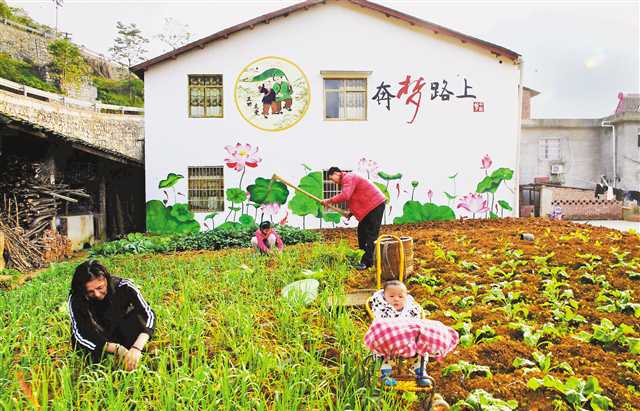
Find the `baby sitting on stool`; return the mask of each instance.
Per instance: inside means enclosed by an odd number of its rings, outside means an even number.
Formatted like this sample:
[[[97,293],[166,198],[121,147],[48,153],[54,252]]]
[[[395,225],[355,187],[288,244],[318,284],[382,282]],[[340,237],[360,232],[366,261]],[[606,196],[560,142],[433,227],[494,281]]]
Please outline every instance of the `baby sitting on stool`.
[[[374,319],[364,338],[366,346],[375,354],[383,357],[383,363],[381,367],[381,377],[384,384],[392,387],[398,383],[392,376],[392,368],[388,357],[397,357],[410,358],[417,355],[417,359],[413,367],[415,371],[417,386],[428,387],[431,383],[426,372],[426,365],[429,355],[439,360],[455,349],[459,340],[459,335],[455,330],[438,321],[422,319],[422,309],[408,293],[405,284],[397,280],[386,281],[383,289],[374,293],[371,302],[371,308],[374,315]]]

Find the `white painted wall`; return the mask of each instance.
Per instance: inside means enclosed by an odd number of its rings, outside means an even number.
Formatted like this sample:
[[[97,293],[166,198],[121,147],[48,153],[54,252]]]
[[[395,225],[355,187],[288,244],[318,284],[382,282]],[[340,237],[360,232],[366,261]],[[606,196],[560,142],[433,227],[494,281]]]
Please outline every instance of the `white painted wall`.
[[[146,195],[148,200],[163,198],[158,182],[171,172],[187,175],[187,167],[224,165],[224,146],[238,142],[259,146],[262,161],[257,169],[248,169],[242,188],[259,177],[269,177],[275,172],[292,181],[298,181],[305,173],[301,163],[307,163],[317,170],[334,165],[356,169],[358,160],[363,157],[377,161],[387,173],[403,172],[401,198],[392,190],[393,217],[402,214],[401,206],[410,196],[410,180],[420,181],[415,198],[425,203],[427,190],[433,190],[435,204],[447,204],[443,191],[453,191],[452,185],[447,176],[457,173],[457,195],[473,192],[484,175],[479,163],[483,154],[489,154],[494,162],[492,169],[500,167],[516,168],[517,134],[519,126],[518,99],[519,69],[508,59],[500,61],[486,50],[422,30],[361,8],[330,3],[290,15],[242,32],[151,67],[145,74]],[[306,73],[311,87],[311,103],[305,117],[292,128],[279,132],[260,131],[246,122],[237,111],[233,97],[236,78],[244,66],[254,59],[269,55],[283,57],[293,61]],[[323,120],[323,85],[320,70],[353,70],[372,71],[368,83],[368,120],[363,122],[328,122]],[[188,117],[187,75],[223,73],[224,119],[196,119]],[[423,90],[422,104],[414,124],[406,124],[413,114],[414,106],[404,104],[405,99],[393,99],[391,112],[371,99],[381,81],[392,84],[391,90],[395,93],[408,73],[415,79],[422,75],[427,83]],[[429,82],[448,79],[450,90],[462,94],[463,76],[467,78],[477,99],[485,104],[485,113],[474,113],[472,99],[430,100]],[[231,169],[225,168],[225,188],[237,186],[240,175]],[[514,205],[516,196],[503,186],[495,196]],[[175,189],[187,193],[187,182],[184,178]],[[299,225],[302,220],[290,215],[290,223]],[[317,226],[317,220],[308,226]]]

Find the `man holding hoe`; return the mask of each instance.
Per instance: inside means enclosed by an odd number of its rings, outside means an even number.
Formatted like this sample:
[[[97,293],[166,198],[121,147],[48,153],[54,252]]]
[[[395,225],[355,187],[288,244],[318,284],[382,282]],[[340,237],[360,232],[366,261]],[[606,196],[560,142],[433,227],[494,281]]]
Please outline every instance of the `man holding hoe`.
[[[323,205],[337,204],[346,201],[349,210],[348,219],[352,214],[358,221],[357,233],[359,248],[365,252],[360,263],[356,268],[360,270],[365,270],[373,265],[374,243],[378,236],[385,208],[385,196],[376,186],[366,179],[354,173],[341,171],[338,167],[331,167],[328,171],[328,178],[341,187],[341,192],[335,196],[321,201]]]

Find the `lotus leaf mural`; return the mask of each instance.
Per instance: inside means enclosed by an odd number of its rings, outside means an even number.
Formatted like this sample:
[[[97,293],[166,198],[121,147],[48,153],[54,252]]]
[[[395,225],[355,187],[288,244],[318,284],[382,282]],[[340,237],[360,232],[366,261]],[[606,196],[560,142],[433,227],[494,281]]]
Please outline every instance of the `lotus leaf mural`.
[[[253,184],[248,186],[247,189],[250,195],[249,200],[259,205],[266,204],[276,203],[281,204],[285,204],[289,195],[289,191],[285,184],[278,181],[273,181],[269,178],[258,177]]]
[[[146,203],[146,228],[148,232],[162,234],[182,234],[200,231],[200,224],[196,221],[193,213],[189,208],[188,204],[182,203],[176,203],[167,206],[168,200],[151,200]],[[161,180],[158,187],[163,189],[170,188],[174,188],[175,184],[184,177],[181,174],[169,173],[166,179]]]
[[[514,210],[507,200],[495,198],[503,186],[513,194],[513,189],[509,184],[514,174],[512,169],[504,167],[492,169],[494,163],[489,155],[484,155],[480,161],[481,175],[474,191],[458,196],[456,179],[459,173],[448,176],[452,186],[449,190],[443,191],[441,196],[448,204],[439,204],[433,200],[438,197],[427,184],[426,191],[418,190],[425,181],[409,180],[404,190],[401,185],[402,173],[388,173],[380,170],[380,163],[362,157],[358,162],[358,171],[372,181],[384,195],[388,206],[385,218],[392,215],[393,202],[398,201],[402,192],[410,199],[402,204],[402,213],[393,219],[394,224],[417,223],[427,221],[447,221],[459,217],[482,218],[499,218]],[[226,215],[220,227],[232,229],[251,227],[266,219],[286,225],[290,213],[302,218],[302,225],[306,228],[308,217],[317,218],[319,227],[326,223],[335,225],[343,221],[340,214],[328,211],[319,203],[298,192],[289,198],[290,190],[284,183],[263,177],[257,177],[253,183],[244,188],[243,182],[247,169],[258,167],[262,160],[258,155],[258,147],[238,143],[224,147],[228,154],[225,164],[239,174],[238,186],[225,189],[225,198],[228,205],[224,213],[209,213],[204,219],[205,228],[213,228],[219,215]],[[170,206],[166,189],[175,189],[176,184],[184,178],[181,174],[170,173],[159,184],[165,195],[165,200],[152,200],[147,203],[147,230],[156,233],[185,233],[198,231],[200,227],[188,205],[176,202]],[[313,171],[310,165],[302,163],[305,173],[297,184],[300,188],[320,198],[324,197],[325,186],[322,171]],[[418,199],[420,191],[426,194],[426,203]]]
[[[405,203],[403,207],[403,215],[399,217],[394,218],[393,222],[396,224],[417,223],[427,221],[444,221],[456,219],[455,213],[451,208],[445,205],[439,206],[429,202],[422,204],[419,201],[411,200]]]

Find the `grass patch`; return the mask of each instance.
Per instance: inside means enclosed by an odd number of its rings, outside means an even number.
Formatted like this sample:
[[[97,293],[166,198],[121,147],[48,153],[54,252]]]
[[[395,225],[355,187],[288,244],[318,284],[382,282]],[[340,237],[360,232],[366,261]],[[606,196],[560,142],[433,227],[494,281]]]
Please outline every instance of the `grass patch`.
[[[0,0],[0,17],[23,25],[37,30],[53,33],[54,29],[46,25],[38,23],[29,16],[23,9],[16,7],[12,7],[8,6],[4,0]]]
[[[60,93],[59,89],[53,85],[48,83],[40,78],[37,72],[32,65],[26,62],[12,58],[12,57],[5,53],[0,53],[0,77],[4,78],[8,80],[42,90],[55,93]]]
[[[70,281],[75,264],[65,263],[57,264],[23,287],[3,294],[0,299],[0,332],[3,336],[0,346],[0,409],[23,409],[48,405],[57,409],[230,409],[267,409],[388,410],[407,409],[407,400],[389,393],[377,398],[367,381],[363,363],[367,353],[361,341],[365,325],[345,311],[331,309],[326,302],[329,295],[342,292],[344,282],[349,274],[346,245],[313,244],[288,247],[284,255],[263,258],[248,250],[229,250],[192,254],[123,256],[101,259],[113,274],[133,279],[156,312],[158,320],[156,335],[150,342],[139,369],[132,373],[124,372],[112,362],[111,356],[97,366],[86,365],[69,347],[69,321],[66,305]],[[324,271],[320,294],[316,303],[308,307],[283,301],[279,294],[282,287],[297,277],[303,268]]]
[[[116,105],[136,107],[143,107],[144,103],[144,81],[135,78],[131,80],[131,97],[129,91],[129,82],[127,79],[121,80],[113,80],[102,77],[95,76],[92,81],[97,88],[97,99],[104,103]]]

